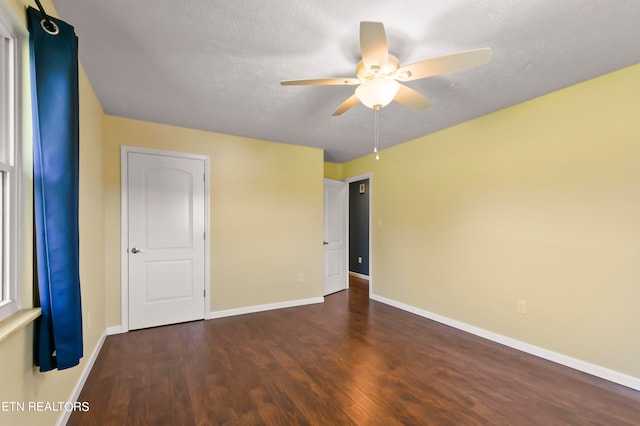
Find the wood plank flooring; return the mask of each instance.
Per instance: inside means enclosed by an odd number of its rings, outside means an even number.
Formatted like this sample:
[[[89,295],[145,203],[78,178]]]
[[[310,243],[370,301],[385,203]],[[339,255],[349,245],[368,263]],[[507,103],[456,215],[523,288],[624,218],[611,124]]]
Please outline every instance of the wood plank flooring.
[[[326,297],[326,303],[206,321],[202,321],[136,331],[108,337],[79,398],[90,403],[90,411],[73,413],[68,425],[608,425],[640,425],[640,393],[485,340],[368,299],[367,281],[351,278],[351,289]]]

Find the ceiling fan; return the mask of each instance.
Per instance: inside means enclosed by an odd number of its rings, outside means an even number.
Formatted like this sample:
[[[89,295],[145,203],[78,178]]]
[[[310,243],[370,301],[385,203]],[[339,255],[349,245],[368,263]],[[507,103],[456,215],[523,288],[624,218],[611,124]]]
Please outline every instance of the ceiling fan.
[[[427,98],[418,92],[400,83],[448,73],[476,66],[488,62],[491,56],[491,48],[485,48],[470,50],[426,60],[401,67],[398,58],[389,53],[386,35],[383,24],[379,22],[360,22],[360,46],[362,57],[355,70],[356,78],[329,78],[305,80],[291,80],[281,81],[281,85],[357,85],[355,93],[339,106],[334,112],[333,116],[341,115],[359,102],[377,111],[394,100],[399,103],[419,111],[426,109],[432,105]]]

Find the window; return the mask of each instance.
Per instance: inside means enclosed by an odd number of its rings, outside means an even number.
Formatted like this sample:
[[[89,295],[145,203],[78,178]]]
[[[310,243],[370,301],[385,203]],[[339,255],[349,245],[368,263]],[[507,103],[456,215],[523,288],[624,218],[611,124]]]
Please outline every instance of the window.
[[[0,320],[19,309],[18,284],[18,276],[17,272],[19,251],[18,240],[18,235],[20,228],[18,220],[19,188],[19,153],[20,149],[19,140],[19,119],[18,115],[19,107],[19,68],[20,37],[13,22],[5,8],[0,7]]]

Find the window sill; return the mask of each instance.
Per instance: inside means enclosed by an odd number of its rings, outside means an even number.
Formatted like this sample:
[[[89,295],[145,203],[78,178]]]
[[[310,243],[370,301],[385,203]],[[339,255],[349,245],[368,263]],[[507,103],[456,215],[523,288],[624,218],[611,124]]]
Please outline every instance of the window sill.
[[[28,309],[22,309],[11,315],[7,318],[1,321],[0,322],[0,342],[2,342],[8,338],[14,333],[29,324],[41,315],[41,308],[30,308]]]

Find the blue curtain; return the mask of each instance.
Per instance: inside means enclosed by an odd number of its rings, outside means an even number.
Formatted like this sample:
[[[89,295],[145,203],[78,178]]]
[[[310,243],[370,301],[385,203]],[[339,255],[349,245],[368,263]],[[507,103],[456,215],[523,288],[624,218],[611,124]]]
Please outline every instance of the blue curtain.
[[[34,202],[36,277],[42,314],[36,324],[35,364],[43,371],[68,368],[78,365],[83,353],[82,322],[79,270],[78,191],[79,148],[77,39],[73,27],[60,20],[50,18],[56,24],[58,33],[54,35],[45,30],[41,24],[43,17],[39,11],[30,7],[27,11],[30,36],[30,50],[33,121]]]

